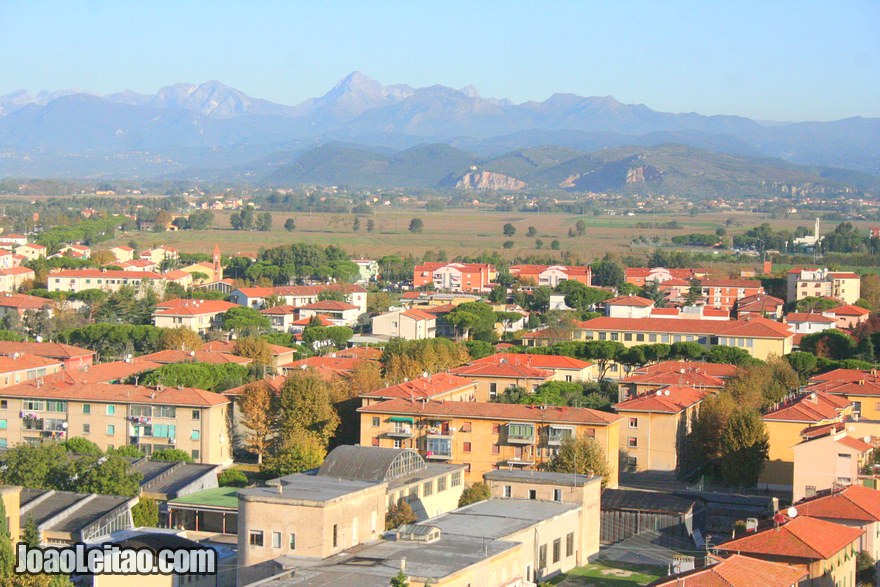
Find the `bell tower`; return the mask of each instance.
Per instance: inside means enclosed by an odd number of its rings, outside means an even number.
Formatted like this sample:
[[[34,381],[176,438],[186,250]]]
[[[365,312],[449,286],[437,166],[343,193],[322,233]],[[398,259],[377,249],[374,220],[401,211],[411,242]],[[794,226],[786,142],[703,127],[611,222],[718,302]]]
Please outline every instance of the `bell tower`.
[[[213,281],[217,282],[223,279],[223,270],[221,262],[221,255],[219,245],[216,243],[213,252]]]

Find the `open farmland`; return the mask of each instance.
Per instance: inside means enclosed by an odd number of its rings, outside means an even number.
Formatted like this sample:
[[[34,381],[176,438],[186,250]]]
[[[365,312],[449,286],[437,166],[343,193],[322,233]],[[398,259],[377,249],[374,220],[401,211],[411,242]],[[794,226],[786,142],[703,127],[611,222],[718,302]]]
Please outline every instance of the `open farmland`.
[[[273,213],[273,229],[268,232],[231,230],[228,212],[216,212],[214,224],[207,230],[158,233],[140,233],[123,235],[108,244],[125,244],[133,238],[143,247],[164,243],[185,252],[210,252],[217,242],[224,254],[254,254],[261,248],[296,242],[341,246],[354,256],[375,257],[390,254],[413,254],[420,257],[426,252],[444,250],[450,257],[478,255],[484,251],[497,251],[508,257],[523,256],[539,252],[560,254],[550,250],[552,240],[559,240],[560,251],[570,251],[586,263],[599,258],[607,252],[622,254],[652,250],[653,246],[632,247],[631,240],[641,235],[649,239],[655,235],[665,241],[680,234],[713,232],[731,218],[735,224],[725,227],[730,235],[739,234],[763,222],[770,222],[775,229],[812,226],[812,220],[797,218],[770,219],[766,215],[732,212],[698,215],[580,216],[562,213],[533,213],[460,210],[429,212],[422,210],[380,209],[375,214],[360,216],[360,232],[352,231],[353,215],[325,213],[283,212]],[[662,223],[676,221],[681,225],[681,229],[637,228],[637,223]],[[586,221],[587,229],[583,236],[571,238],[567,236],[578,220]],[[410,233],[407,228],[412,217],[424,220],[422,233]],[[511,222],[516,228],[516,234],[510,238],[502,235],[502,226]],[[288,218],[295,218],[297,229],[290,233],[282,227]],[[526,232],[531,225],[535,227],[537,235],[529,238]],[[515,242],[512,249],[503,249],[503,243],[508,240]],[[542,252],[535,249],[538,238],[544,242]],[[371,233],[367,231],[368,220],[373,220],[375,227]]]

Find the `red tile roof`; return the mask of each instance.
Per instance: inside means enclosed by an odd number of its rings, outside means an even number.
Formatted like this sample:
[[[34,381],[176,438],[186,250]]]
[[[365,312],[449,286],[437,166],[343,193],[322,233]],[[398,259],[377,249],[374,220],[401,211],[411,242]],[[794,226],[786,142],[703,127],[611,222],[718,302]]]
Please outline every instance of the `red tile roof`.
[[[738,312],[759,312],[776,311],[780,306],[784,305],[784,300],[765,294],[756,294],[744,297],[738,300],[737,305]]]
[[[284,376],[274,376],[276,377],[262,379],[255,381],[233,388],[223,391],[221,395],[228,396],[237,396],[241,395],[246,391],[254,386],[267,388],[272,391],[279,392],[288,378]]]
[[[819,313],[807,313],[793,312],[786,315],[785,318],[786,322],[790,323],[794,322],[801,323],[812,322],[810,323],[828,324],[832,324],[836,323],[836,319],[825,316]]]
[[[291,323],[292,325],[303,326],[307,326],[312,323],[313,319],[317,318],[321,326],[334,326],[337,324],[329,318],[320,314],[315,316],[301,318]]]
[[[861,316],[871,314],[870,310],[856,306],[847,304],[826,311],[828,313],[837,316]]]
[[[590,268],[585,266],[544,265],[535,265],[522,264],[518,265],[511,265],[509,269],[510,274],[514,276],[539,275],[551,268],[562,272],[568,275],[576,275],[585,276],[590,273]]]
[[[277,315],[281,316],[288,315],[295,315],[298,310],[298,307],[293,305],[280,305],[260,310],[260,313],[266,315]]]
[[[347,303],[333,300],[323,300],[304,305],[300,307],[301,310],[334,311],[340,311],[355,310],[359,307]]]
[[[417,309],[413,308],[402,312],[402,316],[415,320],[422,321],[426,321],[435,320],[436,316],[427,312]]]
[[[0,373],[9,373],[44,367],[56,366],[61,367],[62,363],[59,359],[52,359],[46,358],[32,354],[23,353],[16,357],[8,355],[0,356]]]
[[[49,278],[92,278],[113,279],[140,280],[144,279],[153,280],[165,279],[164,275],[146,271],[140,272],[134,272],[119,270],[85,269],[77,270],[65,270],[49,273]]]
[[[474,388],[475,384],[473,380],[446,373],[440,373],[412,380],[364,394],[360,397],[388,399],[400,398],[429,399],[444,396],[454,391],[467,387]]]
[[[411,401],[407,399],[395,399],[360,408],[358,412],[388,414],[397,414],[432,417],[461,417],[509,421],[518,421],[579,424],[604,426],[620,420],[622,416],[585,408],[549,406],[545,409],[531,405],[460,401]]]
[[[793,333],[784,325],[774,321],[758,317],[751,317],[734,321],[664,318],[624,318],[598,317],[578,324],[578,328],[584,330],[602,330],[640,332],[697,334],[782,339],[792,337]]]
[[[683,385],[698,388],[722,389],[726,383],[723,379],[703,373],[690,371],[684,373],[670,372],[642,373],[636,373],[619,381],[623,384],[631,384],[641,386],[658,386]]]
[[[516,365],[523,365],[544,370],[566,369],[573,370],[580,370],[590,367],[592,363],[571,357],[560,355],[552,355],[521,353],[511,353],[501,352],[479,359],[470,362],[471,365],[496,365],[501,363],[502,361]]]
[[[763,417],[765,421],[779,421],[817,423],[826,420],[834,420],[841,416],[841,411],[851,404],[848,400],[823,393],[809,393],[801,396],[791,402],[785,403],[780,407],[767,413]]]
[[[655,412],[675,414],[680,412],[699,403],[711,393],[686,386],[672,385],[631,398],[614,406],[618,412]]]
[[[63,380],[68,383],[107,383],[113,381],[123,380],[129,377],[157,369],[164,366],[160,363],[144,360],[138,357],[130,362],[122,361],[116,361],[91,365],[77,369],[69,369],[64,372]]]
[[[863,454],[874,449],[873,445],[864,441],[864,440],[852,437],[847,435],[837,440],[836,442],[858,451]]]
[[[365,359],[327,356],[320,357],[315,356],[282,365],[281,368],[285,370],[306,369],[312,369],[317,371],[320,375],[326,379],[330,379],[335,376],[351,373]]]
[[[39,398],[75,401],[90,401],[102,403],[140,403],[206,407],[225,404],[230,401],[222,395],[195,388],[186,388],[166,387],[161,391],[154,387],[127,385],[114,385],[102,383],[72,384],[55,384],[48,386],[37,387],[37,382],[33,381],[1,389],[0,396],[22,398]]]
[[[145,360],[163,364],[192,363],[224,364],[229,363],[244,365],[251,363],[251,359],[240,357],[227,353],[206,351],[202,350],[198,351],[186,351],[170,349],[156,352],[138,357],[141,360]]]
[[[880,380],[876,377],[866,377],[856,381],[832,381],[816,383],[807,388],[806,391],[827,393],[833,396],[850,396],[873,397],[880,396]]]
[[[552,372],[532,367],[525,364],[515,364],[507,362],[498,362],[494,363],[474,363],[449,370],[452,373],[469,377],[490,377],[520,379],[532,379],[545,380],[552,376]]]
[[[817,518],[828,518],[869,522],[880,522],[880,491],[859,485],[850,485],[842,490],[802,501],[796,504],[799,514]]]
[[[718,549],[728,552],[744,553],[814,560],[827,560],[857,540],[865,532],[857,528],[850,527],[803,515],[799,515],[776,528],[770,528],[719,545]]]
[[[0,341],[0,355],[11,355],[17,352],[38,355],[43,357],[65,359],[95,355],[94,351],[60,343],[49,343]]]
[[[841,368],[813,376],[810,381],[812,382],[819,381],[840,381],[851,382],[874,378],[878,377],[876,373],[871,371],[854,369],[845,369]]]
[[[13,275],[18,275],[35,274],[34,270],[27,267],[21,266],[16,266],[14,267],[0,269],[0,276]]]
[[[620,296],[606,300],[604,303],[608,306],[619,306],[642,307],[649,307],[654,305],[654,301],[642,297],[629,295],[631,296]]]
[[[808,573],[805,569],[780,563],[766,561],[759,559],[735,554],[712,565],[659,579],[650,585],[654,587],[789,587],[808,577]]]
[[[731,377],[737,372],[738,367],[730,364],[689,361],[665,361],[638,368],[634,373],[665,373],[669,372],[680,373],[700,373],[720,378]]]
[[[0,307],[22,310],[34,309],[33,310],[41,309],[47,306],[54,306],[55,302],[49,299],[23,294],[0,294]]]
[[[188,316],[211,315],[223,313],[232,308],[241,307],[236,304],[220,300],[178,299],[174,299],[157,304],[157,308],[153,315],[166,316]]]

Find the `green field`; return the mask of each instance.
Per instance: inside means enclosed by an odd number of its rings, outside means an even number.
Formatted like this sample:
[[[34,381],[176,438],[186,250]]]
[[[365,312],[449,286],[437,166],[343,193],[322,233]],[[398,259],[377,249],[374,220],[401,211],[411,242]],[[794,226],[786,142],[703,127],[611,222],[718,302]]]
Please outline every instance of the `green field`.
[[[576,568],[564,574],[553,578],[550,583],[564,587],[635,587],[645,585],[667,574],[664,568],[657,567],[628,565],[624,563],[610,562],[606,564],[593,563],[585,566]]]
[[[127,234],[107,244],[124,244],[134,238],[142,248],[165,243],[185,252],[209,253],[217,242],[224,254],[254,254],[261,248],[296,242],[341,246],[352,255],[372,258],[389,254],[413,254],[421,258],[426,252],[444,250],[449,257],[478,255],[484,251],[498,251],[509,258],[537,253],[560,254],[549,249],[553,240],[559,240],[561,251],[570,251],[586,263],[600,258],[607,252],[622,254],[650,251],[653,247],[632,247],[631,240],[641,235],[666,240],[676,235],[697,232],[713,232],[730,218],[734,224],[726,227],[730,235],[739,234],[763,222],[770,222],[775,229],[794,228],[800,225],[812,225],[812,221],[799,218],[772,219],[764,215],[739,212],[712,213],[691,217],[686,215],[582,216],[560,213],[533,213],[499,212],[475,209],[428,212],[421,210],[380,209],[374,214],[361,217],[360,232],[352,231],[353,215],[324,213],[273,213],[273,228],[270,232],[234,231],[229,226],[229,212],[216,213],[214,225],[209,230]],[[681,229],[636,228],[638,222],[664,223],[674,220],[681,224]],[[581,219],[587,223],[586,235],[569,239],[568,232]],[[424,220],[423,232],[415,234],[408,232],[409,221],[415,216]],[[512,223],[518,229],[513,237],[504,236],[501,229],[505,223]],[[295,218],[297,227],[293,232],[284,231],[283,224],[290,217]],[[509,239],[515,242],[513,249],[503,249],[501,245]],[[369,218],[375,222],[374,232],[367,232],[366,227]],[[535,237],[525,236],[530,225],[538,231]],[[535,239],[544,240],[543,251],[536,250]]]

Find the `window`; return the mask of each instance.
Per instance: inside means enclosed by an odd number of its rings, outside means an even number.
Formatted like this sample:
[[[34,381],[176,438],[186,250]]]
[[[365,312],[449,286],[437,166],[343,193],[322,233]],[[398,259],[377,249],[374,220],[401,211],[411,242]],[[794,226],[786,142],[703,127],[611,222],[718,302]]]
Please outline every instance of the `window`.
[[[638,428],[639,423],[639,419],[637,418],[629,418],[629,428]]]
[[[378,437],[373,437],[372,440],[372,446],[378,447],[379,445],[380,447],[380,442]]]
[[[638,446],[638,441],[637,437],[628,437],[627,442],[628,449],[629,448],[637,448]]]
[[[87,415],[92,413],[91,412],[91,405],[89,404],[83,404],[82,407],[82,413]]]
[[[194,449],[191,451],[191,455],[194,461],[199,461],[200,459],[200,452],[198,449]]]
[[[543,569],[547,567],[547,544],[539,546],[539,557],[538,568]]]
[[[560,489],[554,489],[553,492],[553,500],[558,502],[562,502],[562,490]]]
[[[155,406],[153,409],[153,418],[176,418],[176,408],[172,406]]]
[[[433,481],[428,481],[423,484],[422,491],[423,498],[429,496],[433,494]]]
[[[0,430],[4,430],[7,429],[7,420],[5,419],[0,419]]]
[[[493,444],[492,447],[492,454],[496,455],[500,454],[500,446],[497,444]]]
[[[571,557],[574,553],[574,533],[567,533],[566,540],[566,557]]]
[[[472,432],[472,423],[470,422],[463,422],[459,431],[468,433]]]
[[[496,397],[497,395],[497,384],[495,383],[490,383],[489,390],[490,397]]]
[[[471,442],[464,442],[463,445],[463,452],[469,453],[472,449],[472,446]]]
[[[529,489],[528,492],[528,499],[532,500],[536,500],[537,498],[537,491],[534,489]]]
[[[335,549],[338,545],[338,525],[334,523],[332,530],[332,545]]]
[[[200,410],[192,410],[191,417],[192,420],[200,420]]]
[[[263,531],[251,530],[249,533],[249,545],[252,546],[263,547]]]
[[[414,485],[409,488],[407,500],[410,501],[416,501],[418,498],[419,494],[417,485]]]
[[[508,485],[504,485],[502,491],[502,496],[505,498],[511,498],[512,496],[512,486]]]
[[[437,479],[437,491],[438,493],[446,490],[447,486],[447,478],[446,476],[442,476]]]
[[[282,536],[281,532],[272,532],[272,548],[280,549],[281,547]]]
[[[399,449],[402,447],[401,442],[401,440],[397,439],[396,438],[393,442],[393,448],[398,449]]]
[[[115,415],[115,405],[110,404],[106,406],[106,415]]]
[[[0,409],[8,409],[8,401],[6,400],[0,400]]]
[[[492,430],[493,434],[499,434],[500,432],[500,425],[498,424],[493,424]],[[878,402],[878,410],[880,410],[880,402]]]
[[[200,440],[200,430],[192,430],[191,435],[191,440],[195,441]]]
[[[630,342],[632,341],[632,333],[624,333],[624,339],[622,340]]]
[[[0,448],[6,448],[8,447],[8,443],[6,438],[0,438]]]
[[[24,400],[22,403],[24,411],[45,411],[45,402],[42,400]]]
[[[90,424],[86,423],[84,423],[83,426],[83,431],[82,429],[83,434],[89,434],[90,432]]]
[[[67,407],[65,401],[47,400],[46,405],[46,411],[53,412],[65,412]]]
[[[628,467],[633,467],[634,469],[637,465],[637,458],[635,457],[627,457],[626,462]]]
[[[107,425],[106,430],[107,435],[109,435],[111,436],[115,434],[115,426],[113,425]]]
[[[295,533],[290,533],[289,536],[289,549],[291,550],[295,550],[296,548],[296,537]]]
[[[553,558],[552,560],[554,564],[560,561],[561,555],[561,539],[558,538],[553,541]]]
[[[462,485],[462,475],[461,471],[456,471],[452,473],[451,484],[452,487],[456,487]]]
[[[380,418],[378,417],[372,417],[372,427],[379,427],[380,425]]]

